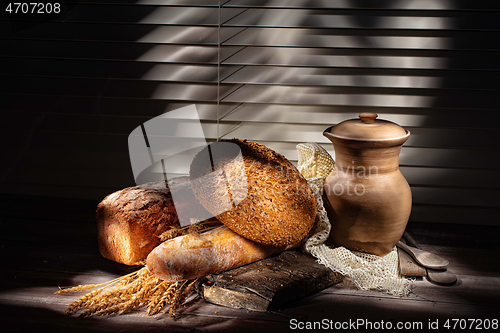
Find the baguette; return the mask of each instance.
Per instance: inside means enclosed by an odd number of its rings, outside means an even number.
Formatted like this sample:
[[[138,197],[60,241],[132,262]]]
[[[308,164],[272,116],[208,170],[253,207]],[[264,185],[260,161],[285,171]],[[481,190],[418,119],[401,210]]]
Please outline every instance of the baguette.
[[[260,244],[247,239],[233,232],[225,226],[223,226],[202,234],[194,233],[168,240],[155,248],[147,257],[146,265],[152,274],[164,280],[171,281],[177,281],[193,279],[239,267],[257,261],[295,246],[272,246]]]

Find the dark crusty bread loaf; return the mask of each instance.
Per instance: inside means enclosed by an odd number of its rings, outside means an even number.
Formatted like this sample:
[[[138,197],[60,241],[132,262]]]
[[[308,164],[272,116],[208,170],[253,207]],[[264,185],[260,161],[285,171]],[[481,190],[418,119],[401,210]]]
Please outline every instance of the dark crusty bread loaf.
[[[185,196],[192,196],[192,201],[187,198],[186,202],[191,202],[195,200],[190,186],[189,177],[181,177],[169,181],[169,187],[165,187],[165,182],[154,182],[127,188],[108,195],[97,207],[96,216],[99,250],[105,258],[127,265],[135,265],[144,260],[153,249],[161,243],[159,236],[173,227],[179,227],[179,220],[177,216],[176,209],[189,211],[195,220],[200,215],[210,214],[198,203],[197,207],[183,205],[184,200],[176,200],[177,208],[174,204],[170,190],[174,186]]]
[[[303,239],[308,233],[314,224],[316,212],[316,205],[314,195],[307,183],[291,162],[281,155],[261,144],[251,141],[234,139],[222,142],[234,143],[239,146],[243,159],[248,192],[243,191],[238,189],[241,183],[242,167],[241,159],[235,158],[234,152],[229,152],[230,149],[219,149],[214,145],[209,151],[218,151],[218,155],[213,158],[213,167],[201,159],[206,159],[207,153],[202,151],[195,156],[190,168],[191,186],[196,197],[204,207],[231,230],[248,239],[266,245],[281,246],[293,244]],[[236,206],[222,213],[221,205],[231,200]],[[223,156],[226,150],[228,156]]]

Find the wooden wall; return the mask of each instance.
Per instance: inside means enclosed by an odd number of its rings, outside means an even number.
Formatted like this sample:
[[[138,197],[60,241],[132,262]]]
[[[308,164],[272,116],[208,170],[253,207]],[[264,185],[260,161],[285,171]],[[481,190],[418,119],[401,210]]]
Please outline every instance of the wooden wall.
[[[62,13],[43,16],[2,13],[0,20],[0,76],[4,84],[0,94],[2,161],[0,168],[0,193],[80,198],[97,200],[114,191],[134,184],[128,153],[127,139],[130,132],[144,122],[167,111],[196,103],[211,140],[216,138],[217,83],[220,79],[220,134],[259,141],[283,154],[293,161],[297,160],[296,143],[312,141],[320,143],[333,154],[333,147],[321,133],[328,127],[365,111],[372,111],[409,129],[412,133],[401,154],[401,169],[412,187],[414,202],[411,221],[500,226],[500,156],[499,97],[500,3],[494,1],[438,0],[382,0],[366,1],[344,0],[224,0],[221,9],[217,0],[106,0],[62,1]],[[218,56],[218,39],[222,43]]]

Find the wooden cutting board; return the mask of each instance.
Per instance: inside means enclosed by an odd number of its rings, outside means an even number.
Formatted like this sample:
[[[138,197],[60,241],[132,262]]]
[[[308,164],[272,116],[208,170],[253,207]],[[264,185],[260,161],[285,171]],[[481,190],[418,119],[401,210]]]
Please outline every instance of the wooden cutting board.
[[[402,276],[411,277],[426,276],[427,274],[426,269],[420,265],[416,264],[412,257],[398,247],[399,264],[400,266],[400,271]]]
[[[398,247],[398,254],[399,260],[400,272],[402,276],[411,277],[417,277],[426,276],[427,272],[425,268],[417,264],[411,256],[404,251]],[[400,241],[406,244],[406,240],[403,236]]]
[[[302,298],[322,290],[342,280],[342,275],[334,272],[322,265],[317,263],[315,258],[299,251],[286,251],[278,255],[238,268],[218,274],[209,276],[198,285],[198,292],[202,298],[211,303],[228,307],[261,311],[275,310],[289,302]]]
[[[198,284],[198,293],[205,301],[215,304],[228,307],[258,311],[267,311],[277,309],[289,302],[299,299],[320,291],[342,280],[342,275],[334,272],[322,265],[317,263],[315,258],[296,250],[282,252],[278,255],[241,267],[218,274],[210,275]],[[402,275],[411,277],[426,276],[426,270],[415,263],[411,257],[398,248],[399,262]]]

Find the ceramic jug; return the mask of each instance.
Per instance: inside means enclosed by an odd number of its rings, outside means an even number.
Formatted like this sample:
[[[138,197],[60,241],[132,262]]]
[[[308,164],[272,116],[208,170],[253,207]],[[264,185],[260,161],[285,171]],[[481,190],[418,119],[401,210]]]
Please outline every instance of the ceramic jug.
[[[381,256],[388,254],[400,239],[406,227],[411,212],[412,198],[410,187],[399,169],[399,155],[403,144],[411,133],[393,122],[377,119],[377,113],[361,113],[358,119],[347,120],[325,130],[323,134],[333,142],[335,153],[335,168],[325,181],[323,198],[331,225],[330,240],[337,246],[343,246],[351,250],[369,253]]]

